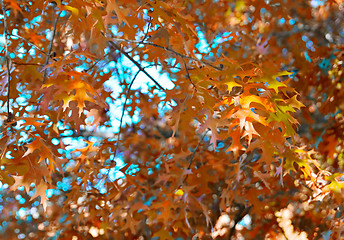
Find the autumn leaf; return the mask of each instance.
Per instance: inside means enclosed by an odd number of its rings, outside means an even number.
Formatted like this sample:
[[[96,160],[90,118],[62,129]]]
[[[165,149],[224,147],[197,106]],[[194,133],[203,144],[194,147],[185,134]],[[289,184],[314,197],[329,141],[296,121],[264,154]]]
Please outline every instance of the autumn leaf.
[[[115,0],[25,1],[3,0],[0,25],[1,45],[0,92],[0,182],[1,239],[209,239],[304,239],[308,238],[341,239],[343,228],[344,108],[343,61],[342,1],[276,1],[239,0],[235,1],[159,1]]]

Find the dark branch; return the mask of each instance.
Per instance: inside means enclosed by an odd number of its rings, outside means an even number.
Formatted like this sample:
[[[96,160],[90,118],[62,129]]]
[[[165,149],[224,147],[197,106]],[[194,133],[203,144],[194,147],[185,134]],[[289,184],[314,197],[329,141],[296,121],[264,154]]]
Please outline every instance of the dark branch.
[[[4,5],[3,0],[0,0],[3,14],[3,16],[5,41],[5,54],[7,73],[8,90],[7,93],[7,112],[8,116],[7,120],[9,123],[12,119],[12,115],[10,111],[10,89],[11,91],[10,84],[11,80],[10,69],[10,59],[8,49],[8,35],[7,21],[6,10]]]
[[[59,19],[60,15],[62,11],[61,10],[54,21],[53,34],[50,42],[48,48],[48,53],[46,54],[46,58],[44,66],[46,66],[49,62],[49,60],[51,56],[52,47],[54,39],[56,33],[57,23]],[[45,69],[44,72],[43,76],[43,80],[42,81],[44,85],[46,79],[47,73],[47,69]],[[54,13],[53,16],[55,16]]]
[[[47,55],[47,53],[45,52],[37,46],[28,40],[23,37],[20,36],[15,34],[9,34],[9,36],[15,37],[19,38],[23,40],[34,47],[36,49],[45,55]]]
[[[116,44],[112,42],[109,42],[111,45],[117,49],[123,54],[132,62],[139,68],[139,70],[146,74],[146,76],[148,76],[161,90],[165,90],[151,75],[147,73],[143,67],[135,60],[126,52],[123,50]]]
[[[239,210],[234,219],[234,224],[231,229],[229,234],[229,238],[227,239],[231,240],[235,233],[236,228],[235,230],[237,224],[248,214],[252,207],[252,205],[248,207],[247,207],[243,205],[244,206],[239,206]]]
[[[36,66],[42,66],[42,64],[36,63],[31,63],[17,62],[13,61],[13,64],[18,65],[27,65],[31,66],[29,65]]]
[[[114,154],[114,158],[116,157],[117,151],[119,146],[121,130],[122,130],[122,124],[126,107],[126,103],[128,98],[129,98],[129,94],[132,86],[138,75],[141,71],[140,69],[135,75],[132,80],[129,86],[127,91],[125,101],[122,110],[122,112],[120,120],[119,130],[117,135],[117,139]],[[104,176],[103,180],[105,180],[107,179],[110,172],[109,170],[105,176]]]
[[[193,162],[193,160],[198,149],[205,136],[209,130],[208,130],[204,132],[203,135],[199,141],[199,142],[192,154],[189,160],[189,164],[187,170],[190,170]],[[183,181],[183,185],[185,183],[189,175],[187,174]],[[179,188],[181,187],[180,185]]]
[[[184,58],[182,58],[186,72],[187,76],[188,79],[195,89],[197,92],[197,88],[193,82],[192,82],[189,71],[188,69]]]
[[[203,64],[211,67],[219,71],[222,71],[223,69],[224,68],[220,66],[216,66],[208,62],[195,58],[187,56],[175,51],[172,49],[168,47],[161,46],[153,43],[148,42],[144,42],[133,40],[124,39],[118,38],[113,38],[114,41],[123,42],[128,42],[132,43],[148,45],[163,49],[167,51],[171,52],[180,57],[194,61],[199,62]]]

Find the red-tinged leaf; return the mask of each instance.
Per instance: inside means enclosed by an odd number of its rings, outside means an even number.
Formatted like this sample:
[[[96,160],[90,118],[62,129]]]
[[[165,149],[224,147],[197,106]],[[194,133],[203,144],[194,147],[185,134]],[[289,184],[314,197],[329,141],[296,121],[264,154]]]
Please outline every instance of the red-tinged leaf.
[[[14,181],[15,181],[13,185],[8,189],[11,191],[13,191],[17,190],[18,187],[24,186],[25,190],[27,194],[29,193],[30,189],[31,182],[29,182],[25,181],[24,177],[22,176],[12,176],[13,179],[14,177]]]
[[[33,118],[27,117],[24,117],[20,118],[16,118],[17,121],[21,121],[20,120],[24,121],[24,122],[20,124],[25,125],[31,126],[40,127],[47,124],[47,120],[43,118]]]
[[[254,129],[253,124],[250,122],[246,121],[245,124],[244,128],[245,128],[243,137],[248,136],[248,141],[249,145],[252,139],[253,135],[258,136],[260,136],[258,132]]]
[[[19,6],[17,2],[18,1],[10,0],[4,0],[5,3],[6,1],[9,5],[9,7],[13,9],[15,16],[19,15],[18,14],[18,12],[23,13],[21,8]]]
[[[262,173],[258,171],[255,171],[254,173],[254,177],[255,176],[262,180],[262,181],[267,188],[271,191],[272,191],[272,190],[268,181],[271,177],[270,175],[266,173]]]
[[[239,151],[241,150],[245,150],[245,149],[242,145],[240,141],[241,137],[242,137],[241,130],[240,128],[235,128],[237,129],[231,130],[229,131],[229,135],[232,139],[232,142],[230,146],[227,150],[227,152],[230,151],[232,151],[234,155],[234,156],[236,159],[239,155]]]
[[[179,125],[180,117],[185,107],[185,102],[186,104],[187,99],[183,99],[185,100],[176,100],[177,104],[177,106],[173,107],[173,110],[172,110],[170,119],[172,123],[172,128],[173,132],[172,137],[174,137]]]
[[[107,4],[106,11],[109,12],[115,11],[116,14],[119,21],[120,22],[124,22],[129,26],[130,26],[123,12],[124,12],[124,10],[119,8],[118,3],[117,5],[116,0],[107,0]]]
[[[39,150],[39,156],[38,163],[42,161],[47,161],[48,163],[48,167],[50,171],[55,171],[57,166],[56,157],[41,139],[37,138],[36,139],[36,140],[27,145],[27,150],[23,156],[24,157],[25,157],[37,150],[38,152]]]
[[[204,109],[201,113],[206,115],[206,119],[204,123],[202,124],[198,130],[199,133],[203,133],[205,130],[209,128],[211,131],[211,138],[210,143],[212,143],[214,147],[215,150],[217,146],[217,140],[220,140],[220,136],[218,133],[217,126],[219,123],[219,119],[215,119],[213,116],[212,112],[208,109]]]
[[[35,193],[30,199],[30,201],[38,197],[40,197],[40,201],[42,205],[45,212],[46,212],[47,204],[48,199],[46,195],[46,190],[48,190],[48,186],[47,185],[44,181],[40,181],[40,182],[35,188]]]

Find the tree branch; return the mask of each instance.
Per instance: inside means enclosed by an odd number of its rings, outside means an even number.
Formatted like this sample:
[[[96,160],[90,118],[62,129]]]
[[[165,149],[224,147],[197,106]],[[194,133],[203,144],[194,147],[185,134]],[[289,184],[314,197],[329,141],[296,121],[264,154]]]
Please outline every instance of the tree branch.
[[[190,74],[188,69],[184,58],[182,58],[182,60],[184,64],[185,69],[187,76],[188,79],[195,89],[197,92],[197,88],[191,79]]]
[[[34,47],[36,49],[45,55],[47,55],[47,53],[45,52],[37,46],[28,40],[21,36],[14,34],[9,34],[9,36],[15,37],[19,38],[23,40]]]
[[[140,44],[148,45],[163,49],[170,52],[174,53],[174,54],[183,58],[198,62],[211,67],[219,71],[220,71],[224,70],[222,66],[216,66],[208,62],[195,58],[187,56],[175,51],[172,49],[168,47],[160,46],[160,45],[148,42],[144,42],[133,40],[124,39],[118,38],[113,38],[114,41],[122,42],[126,42]]]
[[[206,130],[203,134],[203,135],[199,141],[199,142],[194,151],[193,152],[193,153],[189,160],[189,164],[187,170],[190,170],[191,168],[191,166],[193,162],[193,160],[198,149],[201,143],[208,132],[210,130]],[[186,181],[189,175],[187,174],[182,183],[184,184]],[[179,188],[181,187],[180,185]]]
[[[126,52],[123,50],[116,44],[112,42],[109,42],[109,43],[123,54],[132,62],[139,68],[139,70],[146,74],[146,76],[148,76],[161,90],[165,90],[151,75],[147,73],[143,67],[135,60]]]
[[[59,19],[60,15],[62,11],[61,10],[54,21],[53,34],[48,47],[48,53],[46,55],[46,59],[44,64],[44,68],[47,64],[48,65],[51,54],[52,47],[54,39],[56,33],[57,23]],[[47,69],[44,70],[44,71],[42,83],[44,84],[46,79],[47,73]],[[52,15],[55,16],[55,14]]]
[[[252,207],[252,205],[248,207],[243,206],[239,206],[239,211],[236,215],[234,219],[234,224],[231,229],[229,234],[229,238],[227,239],[231,240],[235,233],[236,228],[235,230],[237,224],[248,214]]]
[[[7,120],[9,123],[12,119],[12,114],[10,111],[10,92],[11,90],[10,85],[11,81],[10,64],[10,59],[8,49],[8,36],[7,19],[5,6],[3,0],[0,0],[1,5],[2,9],[3,15],[5,42],[5,56],[7,72],[7,84],[8,82],[7,91]]]
[[[114,152],[114,159],[116,156],[119,145],[120,140],[120,136],[122,128],[121,126],[122,126],[124,115],[126,107],[127,99],[128,101],[130,91],[132,86],[138,75],[141,71],[140,69],[134,76],[130,84],[126,93],[125,101],[123,105],[120,121],[118,134],[117,136],[117,140]],[[107,179],[110,172],[110,169],[106,174],[103,179]],[[149,67],[148,65],[147,67]]]

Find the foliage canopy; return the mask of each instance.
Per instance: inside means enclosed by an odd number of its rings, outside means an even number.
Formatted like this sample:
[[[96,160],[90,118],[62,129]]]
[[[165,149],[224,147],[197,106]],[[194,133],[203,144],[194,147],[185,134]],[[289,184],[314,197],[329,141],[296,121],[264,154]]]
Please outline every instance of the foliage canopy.
[[[344,215],[343,202],[344,174],[343,136],[344,132],[343,43],[344,3],[340,0],[314,1],[298,0],[257,0],[217,1],[187,0],[183,1],[89,0],[44,1],[40,0],[0,0],[2,8],[1,23],[1,61],[0,96],[1,110],[0,178],[2,185],[0,227],[1,239],[205,239],[216,238],[249,239],[341,239]]]

